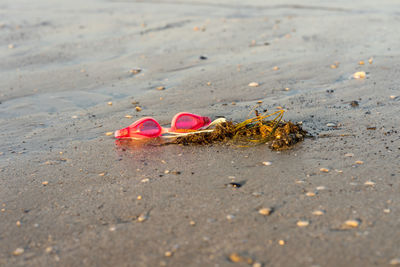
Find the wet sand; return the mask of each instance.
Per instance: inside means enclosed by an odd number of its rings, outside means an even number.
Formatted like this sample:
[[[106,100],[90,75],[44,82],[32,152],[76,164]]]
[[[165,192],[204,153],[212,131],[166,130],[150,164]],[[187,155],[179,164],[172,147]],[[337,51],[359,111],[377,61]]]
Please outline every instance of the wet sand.
[[[6,1],[0,5],[0,266],[339,266],[384,266],[400,264],[400,223],[399,140],[400,110],[398,34],[400,9],[396,1],[303,1],[301,5],[294,1],[199,1],[58,1]],[[119,145],[105,133],[125,127],[142,116],[152,116],[165,126],[177,112],[187,111],[215,118],[222,116],[235,121],[243,121],[257,101],[263,101],[262,109],[275,110],[279,105],[286,110],[285,119],[304,123],[303,127],[314,136],[288,151],[274,152],[266,145],[244,148],[226,145],[145,147],[128,144]],[[366,71],[365,79],[352,79],[356,71]],[[270,208],[274,211],[267,216],[259,213],[261,208]],[[229,186],[232,181],[241,184],[240,189]],[[136,75],[129,72],[136,68],[143,70]],[[259,83],[259,87],[248,87],[251,82]],[[346,220],[355,220],[353,224],[345,225]],[[359,106],[351,106],[351,101],[357,101]]]

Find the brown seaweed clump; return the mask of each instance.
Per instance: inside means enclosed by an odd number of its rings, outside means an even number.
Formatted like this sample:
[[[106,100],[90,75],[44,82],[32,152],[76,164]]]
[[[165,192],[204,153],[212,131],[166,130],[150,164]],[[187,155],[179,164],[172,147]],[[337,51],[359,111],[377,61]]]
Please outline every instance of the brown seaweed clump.
[[[308,133],[300,127],[300,125],[289,121],[287,122],[282,121],[284,111],[280,110],[271,114],[265,115],[258,115],[254,118],[245,121],[240,123],[234,123],[230,121],[224,122],[216,125],[215,129],[211,132],[200,132],[178,137],[171,143],[186,145],[198,144],[199,145],[208,145],[216,142],[233,143],[246,146],[257,144],[263,144],[268,143],[271,149],[276,150],[283,150],[288,149],[305,138]],[[275,119],[269,120],[265,119],[274,115],[276,115]]]

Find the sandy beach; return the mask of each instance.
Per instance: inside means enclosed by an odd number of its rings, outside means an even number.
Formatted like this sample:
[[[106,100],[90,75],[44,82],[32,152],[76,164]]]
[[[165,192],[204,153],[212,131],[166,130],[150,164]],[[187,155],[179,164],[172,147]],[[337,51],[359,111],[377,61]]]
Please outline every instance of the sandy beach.
[[[188,1],[70,0],[52,1],[2,0],[0,7],[0,266],[321,266],[400,266],[400,126],[399,51],[400,6],[397,1],[266,1],[206,0]],[[176,113],[185,111],[215,118],[224,117],[235,122],[244,121],[257,101],[262,101],[260,110],[285,109],[284,119],[299,122],[312,136],[289,150],[273,151],[266,145],[251,147],[218,144],[207,146],[143,146],[127,142],[120,143],[106,133],[123,128],[140,118],[150,116],[167,126]],[[355,72],[365,72],[365,77],[353,78]]]

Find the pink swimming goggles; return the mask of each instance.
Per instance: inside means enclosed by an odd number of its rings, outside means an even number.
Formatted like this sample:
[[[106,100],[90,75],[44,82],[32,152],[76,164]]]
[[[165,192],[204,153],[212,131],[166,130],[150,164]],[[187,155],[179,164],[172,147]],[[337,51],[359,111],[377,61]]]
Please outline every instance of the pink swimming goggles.
[[[154,118],[148,117],[143,118],[135,122],[129,126],[120,130],[115,131],[115,138],[121,139],[124,138],[136,138],[140,139],[149,138],[153,138],[161,136],[165,133],[187,132],[191,130],[197,130],[204,127],[207,127],[211,122],[210,118],[184,112],[182,112],[175,115],[171,123],[171,128],[163,128]]]

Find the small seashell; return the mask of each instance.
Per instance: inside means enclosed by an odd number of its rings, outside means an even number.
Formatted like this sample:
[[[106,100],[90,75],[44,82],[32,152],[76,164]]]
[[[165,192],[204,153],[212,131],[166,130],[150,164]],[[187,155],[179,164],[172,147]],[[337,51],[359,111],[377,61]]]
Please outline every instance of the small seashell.
[[[306,227],[310,224],[309,221],[301,220],[297,222],[297,226],[300,227]]]
[[[367,181],[363,184],[366,186],[374,186],[377,184],[375,182],[368,180],[370,181]]]
[[[353,74],[353,78],[356,79],[362,79],[366,77],[366,73],[363,71],[359,71],[361,72],[357,72]]]
[[[14,256],[18,256],[24,253],[24,249],[22,248],[18,248],[14,250],[13,253]]]
[[[273,209],[271,208],[262,208],[257,212],[260,214],[266,216],[270,215],[273,211]]]
[[[344,226],[352,228],[356,228],[360,225],[360,221],[358,220],[347,220],[346,222],[345,220]]]
[[[258,87],[259,85],[260,84],[256,82],[252,82],[247,85],[250,87]]]
[[[314,215],[320,216],[326,213],[324,212],[326,211],[321,210],[316,210],[311,213]]]

